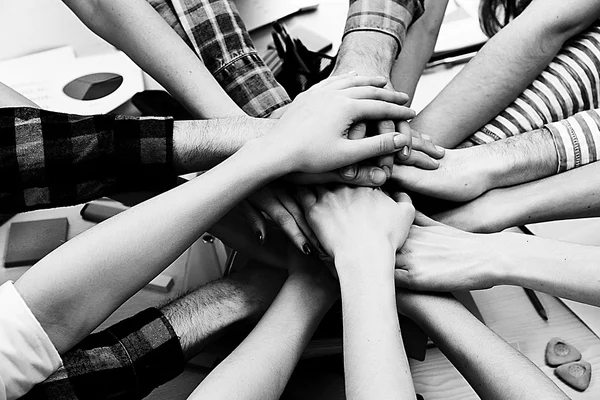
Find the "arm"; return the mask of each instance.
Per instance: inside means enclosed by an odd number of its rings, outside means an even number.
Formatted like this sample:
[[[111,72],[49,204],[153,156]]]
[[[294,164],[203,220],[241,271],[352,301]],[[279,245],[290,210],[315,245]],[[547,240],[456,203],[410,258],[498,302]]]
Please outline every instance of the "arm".
[[[269,135],[246,144],[241,150],[215,168],[192,181],[134,207],[98,225],[63,245],[31,268],[16,282],[15,286],[60,352],[66,351],[85,336],[127,299],[144,286],[176,258],[232,207],[252,191],[272,180],[294,171],[315,173],[340,167],[347,163],[395,151],[394,134],[354,141],[345,140],[346,128],[359,119],[375,119],[383,117],[405,118],[412,113],[398,104],[402,98],[386,90],[361,85],[379,83],[378,79],[349,76],[325,83],[318,88],[302,94]],[[91,281],[95,290],[89,290]]]
[[[403,347],[394,299],[394,256],[396,249],[402,245],[414,216],[414,209],[407,195],[400,195],[398,204],[381,191],[365,188],[339,187],[332,191],[320,188],[317,195],[306,189],[301,190],[299,197],[306,212],[308,220],[328,254],[333,258],[340,281],[342,296],[344,339],[344,365],[346,381],[346,394],[349,399],[385,398],[390,399],[411,399],[415,396],[407,359]]]
[[[271,306],[255,328],[241,344],[221,363],[211,372],[191,395],[189,399],[229,399],[233,398],[256,399],[276,399],[280,397],[301,355],[320,321],[337,297],[336,290],[336,283],[322,264],[317,263],[309,274],[307,268],[292,272]],[[307,259],[299,262],[312,264],[316,262]]]
[[[597,261],[600,254],[600,248],[595,246],[587,246],[509,232],[505,232],[489,235],[467,233],[426,219],[425,226],[414,226],[401,252],[397,257],[396,280],[399,285],[420,290],[453,291],[483,289],[498,285],[516,285],[590,304],[600,306],[597,294],[600,289],[600,272],[597,267]]]
[[[600,203],[598,189],[600,185],[600,163],[594,163],[560,174],[543,179],[511,187],[492,190],[466,204],[450,210],[434,215],[434,219],[449,225],[472,232],[498,232],[510,227],[534,223],[565,219],[600,217]]]
[[[135,62],[152,76],[172,94],[196,117],[211,118],[238,115],[244,115],[243,111],[233,102],[194,53],[185,43],[153,9],[145,0],[120,1],[116,0],[64,0],[64,2],[90,29],[113,45],[122,50]]]
[[[141,189],[162,191],[173,186],[177,174],[205,170],[217,164],[236,151],[248,140],[262,136],[274,126],[277,121],[244,117],[211,120],[189,121],[174,121],[168,118],[132,117],[109,115],[83,116],[71,115],[24,107],[14,108],[0,108],[0,136],[4,139],[0,144],[1,151],[0,173],[3,177],[0,186],[0,209],[4,212],[18,212],[42,207],[72,205],[120,191]],[[20,143],[18,153],[15,143]],[[7,101],[9,96],[0,96]]]
[[[445,147],[454,147],[494,117],[519,96],[553,59],[561,48],[565,41],[589,26],[600,14],[600,3],[584,0],[579,0],[567,3],[560,0],[534,0],[521,14],[486,43],[477,55],[412,122],[411,126],[419,132],[430,134],[436,143]]]
[[[398,307],[421,327],[465,378],[481,398],[488,399],[565,399],[569,399],[547,376],[528,359],[485,326],[455,299],[450,296],[399,291],[397,298]],[[485,346],[474,346],[473,343],[485,343]]]

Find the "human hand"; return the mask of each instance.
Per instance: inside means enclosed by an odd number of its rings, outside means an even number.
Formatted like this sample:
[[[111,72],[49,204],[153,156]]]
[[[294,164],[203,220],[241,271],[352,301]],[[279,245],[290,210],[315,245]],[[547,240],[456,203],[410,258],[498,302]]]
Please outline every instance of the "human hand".
[[[493,176],[495,172],[495,161],[486,151],[485,146],[477,146],[471,148],[452,150],[446,150],[444,157],[439,162],[439,168],[432,170],[426,170],[412,166],[402,165],[396,165],[392,175],[392,180],[403,188],[414,192],[441,199],[463,202],[471,200],[479,196],[493,187]]]
[[[390,92],[381,88],[385,83],[385,79],[347,75],[328,79],[299,95],[279,120],[272,133],[258,140],[264,145],[263,149],[268,149],[280,158],[285,172],[296,171],[314,173],[328,171],[372,157],[397,152],[405,142],[400,134],[393,133],[353,141],[347,140],[349,128],[355,123],[364,120],[375,120],[383,118],[406,119],[415,115],[414,111],[402,106],[408,100],[404,94]]]
[[[394,251],[402,246],[414,217],[414,208],[407,194],[398,194],[395,202],[380,190],[368,188],[340,186],[332,190],[328,190],[323,187],[316,187],[316,193],[305,187],[298,188],[298,197],[304,209],[307,219],[317,236],[325,251],[335,259],[340,256],[349,257],[358,252],[370,252],[381,249]],[[372,244],[376,249],[368,249]]]
[[[468,233],[441,224],[430,219],[422,214],[418,214],[403,247],[396,255],[396,266],[395,277],[397,286],[415,290],[434,291],[453,291],[482,289],[489,288],[496,284],[499,272],[494,266],[494,259],[500,259],[503,254],[496,254],[495,236]]]
[[[396,153],[395,162],[400,165],[408,165],[427,170],[434,170],[438,168],[440,164],[438,160],[444,157],[445,153],[445,149],[434,144],[430,136],[421,133],[413,129],[412,130],[406,121],[399,122],[404,125],[399,128],[400,133],[401,132],[409,131],[412,138],[412,150],[408,158],[399,157],[399,153]]]
[[[306,282],[310,282],[310,286],[323,292],[327,295],[336,298],[339,294],[339,284],[325,264],[317,258],[304,255],[291,245],[288,245],[288,273],[290,277],[299,278]]]
[[[267,215],[285,232],[297,249],[308,255],[315,255],[318,244],[318,240],[304,217],[304,213],[287,186],[279,182],[273,182],[259,189],[248,198],[248,202],[257,210],[260,216],[262,211]],[[267,233],[265,221],[257,216],[251,223],[255,226],[260,242],[265,241]]]

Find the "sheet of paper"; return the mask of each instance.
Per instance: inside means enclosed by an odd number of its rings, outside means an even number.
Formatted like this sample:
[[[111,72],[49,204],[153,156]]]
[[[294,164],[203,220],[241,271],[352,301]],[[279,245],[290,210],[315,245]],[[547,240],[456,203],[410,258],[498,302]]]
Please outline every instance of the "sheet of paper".
[[[53,111],[84,115],[101,114],[110,112],[127,101],[136,93],[144,89],[142,71],[124,53],[116,51],[88,57],[76,58],[71,47],[65,47],[6,61],[0,62],[0,81],[27,97],[43,108]],[[66,95],[63,90],[66,85],[75,79],[95,73],[113,73],[123,77],[122,85],[112,93],[102,98],[94,100],[77,100]]]

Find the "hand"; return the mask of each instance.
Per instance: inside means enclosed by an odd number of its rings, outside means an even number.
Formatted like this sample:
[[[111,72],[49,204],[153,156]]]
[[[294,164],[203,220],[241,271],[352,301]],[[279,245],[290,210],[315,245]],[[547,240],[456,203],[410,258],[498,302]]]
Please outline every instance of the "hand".
[[[354,141],[347,140],[348,132],[353,123],[364,120],[375,120],[384,118],[407,119],[415,115],[414,111],[402,106],[408,100],[404,94],[390,92],[381,88],[385,83],[385,79],[362,77],[348,75],[341,77],[330,78],[316,85],[308,91],[299,95],[278,122],[272,133],[259,140],[285,163],[284,170],[315,173],[328,171],[372,157],[397,152],[403,145],[402,135],[393,133]]]
[[[316,249],[318,245],[318,240],[304,217],[304,213],[294,197],[289,191],[288,187],[278,182],[274,182],[258,190],[248,198],[248,202],[258,211],[258,216],[262,212],[269,216],[287,235],[295,246],[306,255],[316,255]],[[264,221],[257,216],[253,221],[252,225],[256,227],[257,234],[261,242],[266,239],[266,226]]]
[[[373,243],[379,246],[387,246],[395,250],[402,246],[414,217],[414,208],[408,196],[402,193],[396,196],[397,202],[388,197],[380,190],[369,188],[351,188],[347,186],[340,186],[332,190],[328,190],[322,187],[316,187],[316,194],[304,187],[298,188],[298,196],[303,207],[308,221],[319,239],[325,251],[335,259],[342,254],[348,256],[364,249],[366,245]]]
[[[403,188],[415,192],[429,196],[447,200],[465,202],[473,199],[492,188],[492,176],[494,172],[494,160],[488,156],[484,145],[470,148],[454,150],[447,150],[443,158],[439,161],[440,165],[438,169],[432,170],[425,170],[412,166],[396,165],[393,172],[392,180]]]
[[[430,136],[421,133],[415,130],[410,128],[406,122],[402,121],[403,126],[398,129],[401,132],[409,131],[412,138],[412,150],[408,158],[404,157],[399,157],[400,153],[396,153],[395,162],[400,165],[411,165],[422,169],[431,170],[437,169],[440,164],[438,160],[444,157],[445,153],[445,149],[433,143]]]
[[[339,295],[339,284],[325,264],[316,258],[307,256],[301,253],[289,244],[288,249],[288,273],[290,277],[299,278],[304,280],[310,282],[312,288],[316,289],[320,289],[326,294],[335,298]]]
[[[415,290],[434,291],[452,291],[469,290],[490,288],[495,284],[498,271],[493,266],[495,258],[501,258],[502,254],[496,254],[494,236],[467,233],[438,223],[419,213],[400,252],[396,256],[396,268],[395,277],[397,286]]]

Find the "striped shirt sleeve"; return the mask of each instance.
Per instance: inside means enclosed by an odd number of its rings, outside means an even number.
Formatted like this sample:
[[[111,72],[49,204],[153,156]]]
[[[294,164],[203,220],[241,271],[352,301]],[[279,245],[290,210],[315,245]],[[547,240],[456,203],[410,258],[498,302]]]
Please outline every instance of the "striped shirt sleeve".
[[[397,41],[398,47],[398,55],[403,45],[407,30],[411,23],[415,21],[423,14],[424,10],[423,0],[350,0],[350,5],[344,33],[344,36],[352,32],[361,31],[377,31],[391,36]]]
[[[80,203],[119,191],[140,189],[151,190],[165,190],[175,183],[176,178],[172,164],[173,132],[173,122],[172,118],[138,117],[107,115],[83,116],[53,112],[27,107],[0,108],[0,201],[0,213],[12,213],[46,207],[56,207]]]
[[[558,158],[558,165],[557,172],[559,173],[591,163],[595,162],[599,159],[600,129],[600,109],[592,110],[580,112],[566,119],[548,124],[544,128],[551,132],[554,141]]]

